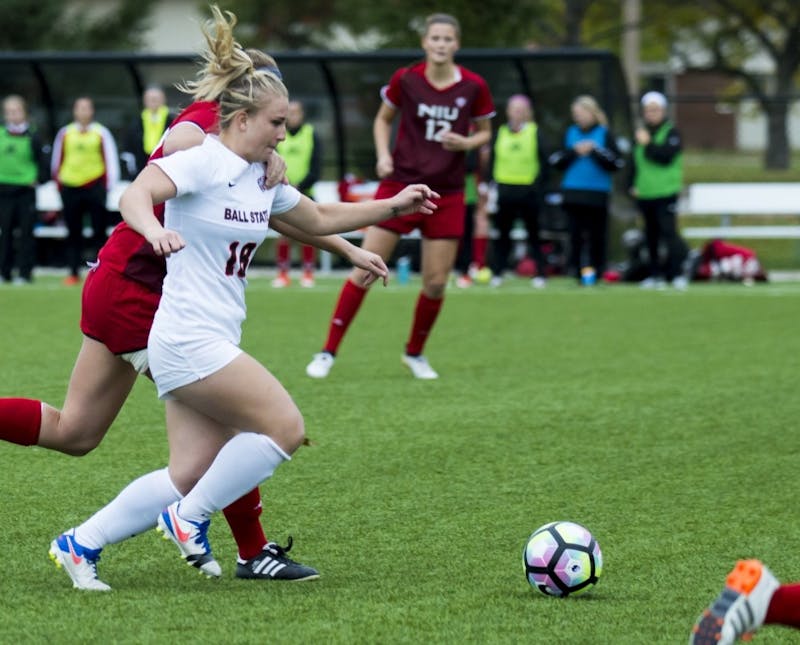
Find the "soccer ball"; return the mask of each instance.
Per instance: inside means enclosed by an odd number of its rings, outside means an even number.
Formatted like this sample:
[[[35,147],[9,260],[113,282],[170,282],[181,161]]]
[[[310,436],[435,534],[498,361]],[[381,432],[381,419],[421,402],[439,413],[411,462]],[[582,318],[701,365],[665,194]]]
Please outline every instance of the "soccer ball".
[[[550,522],[539,528],[531,534],[524,547],[522,557],[525,574],[528,581],[533,588],[548,596],[565,597],[582,593],[588,590],[596,584],[602,572],[602,554],[598,543],[586,528],[576,523],[566,521]]]
[[[474,279],[476,283],[481,284],[488,284],[493,276],[492,270],[488,267],[481,267],[476,273]]]

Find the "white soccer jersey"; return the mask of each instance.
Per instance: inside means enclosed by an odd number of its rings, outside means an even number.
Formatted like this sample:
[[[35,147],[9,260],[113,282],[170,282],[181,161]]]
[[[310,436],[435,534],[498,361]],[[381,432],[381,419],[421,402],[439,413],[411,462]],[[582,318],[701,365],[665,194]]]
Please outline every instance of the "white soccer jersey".
[[[154,320],[153,331],[181,339],[211,337],[224,338],[238,345],[241,337],[241,326],[246,316],[244,292],[247,268],[254,253],[267,235],[270,212],[283,213],[294,207],[300,199],[300,193],[293,187],[282,184],[266,190],[263,164],[247,162],[222,144],[216,136],[208,135],[202,145],[150,162],[158,165],[177,187],[177,196],[166,203],[164,227],[180,233],[186,242],[185,248],[167,257],[167,274],[163,284],[163,294]]]

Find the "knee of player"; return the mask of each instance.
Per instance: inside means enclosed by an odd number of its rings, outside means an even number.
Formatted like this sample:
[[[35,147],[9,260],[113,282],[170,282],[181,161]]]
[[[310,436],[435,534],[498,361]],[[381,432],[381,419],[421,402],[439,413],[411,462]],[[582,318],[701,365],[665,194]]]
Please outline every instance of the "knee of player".
[[[280,432],[280,439],[278,443],[283,445],[290,454],[294,452],[305,440],[305,426],[304,419],[301,412],[295,407],[291,410],[287,410],[282,417]]]
[[[432,299],[440,299],[444,297],[446,286],[446,280],[434,280],[424,284],[423,290],[426,296]]]
[[[189,469],[182,470],[178,468],[173,469],[171,463],[169,472],[171,481],[176,491],[184,496],[189,493],[203,474],[202,469],[197,469],[193,470]]]
[[[363,289],[369,289],[372,285],[372,283],[365,285],[365,280],[370,274],[366,271],[357,267],[354,267],[351,272],[349,277],[349,281],[359,287]]]
[[[291,429],[291,435],[298,448],[304,442],[306,437],[305,430],[305,424],[303,416],[298,410],[292,422]]]

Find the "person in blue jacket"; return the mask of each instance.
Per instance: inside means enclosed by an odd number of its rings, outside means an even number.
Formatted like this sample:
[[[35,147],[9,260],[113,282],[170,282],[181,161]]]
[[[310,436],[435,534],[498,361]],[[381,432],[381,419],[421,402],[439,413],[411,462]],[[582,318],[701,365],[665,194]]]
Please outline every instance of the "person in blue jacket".
[[[610,194],[612,189],[612,174],[624,166],[624,161],[608,125],[608,119],[594,98],[587,95],[580,95],[572,102],[571,109],[572,123],[566,131],[563,141],[563,148],[551,154],[547,162],[556,169],[563,171],[561,186],[563,198],[562,206],[570,221],[570,271],[580,279],[582,270],[591,267],[596,275],[602,275],[606,265]]]

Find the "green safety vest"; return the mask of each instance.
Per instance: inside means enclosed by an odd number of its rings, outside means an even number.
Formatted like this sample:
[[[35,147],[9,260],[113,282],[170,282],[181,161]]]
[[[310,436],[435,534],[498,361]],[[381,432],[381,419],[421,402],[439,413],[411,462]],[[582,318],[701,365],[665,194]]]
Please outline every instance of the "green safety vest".
[[[58,183],[68,187],[78,187],[83,186],[105,175],[105,165],[102,135],[100,129],[93,124],[83,133],[74,123],[67,126],[63,142],[62,162],[58,174]]]
[[[282,156],[286,164],[286,176],[290,183],[296,187],[308,174],[313,151],[314,140],[313,135],[313,125],[305,124],[293,135],[287,131],[285,140],[280,143],[277,148],[278,153]]]
[[[494,158],[493,175],[496,182],[500,184],[515,185],[527,185],[532,184],[539,174],[540,168],[538,150],[537,132],[538,128],[536,123],[531,122],[524,125],[518,132],[514,132],[505,124],[500,126],[494,148]]]
[[[11,133],[4,127],[0,127],[0,184],[20,186],[33,186],[38,178],[38,169],[32,146],[32,139],[29,132],[17,135]]]
[[[465,176],[465,184],[464,193],[465,205],[474,205],[478,203],[479,196],[476,177],[475,173],[467,173]]]
[[[637,144],[634,149],[634,157],[636,172],[634,184],[639,199],[654,199],[671,196],[680,192],[683,184],[683,174],[682,153],[678,153],[669,164],[665,165],[654,162],[645,156],[645,147]],[[662,145],[666,142],[668,133],[673,127],[671,123],[665,121],[653,135],[651,140],[658,145]]]
[[[141,115],[143,130],[143,150],[149,155],[157,146],[166,128],[169,109],[165,106],[160,106],[154,116],[150,111],[146,109],[142,111]]]

